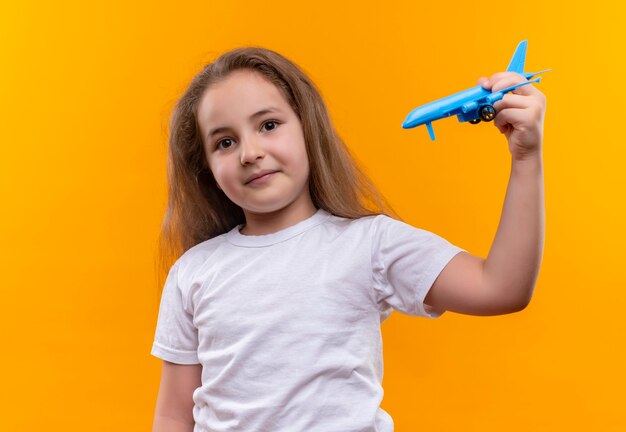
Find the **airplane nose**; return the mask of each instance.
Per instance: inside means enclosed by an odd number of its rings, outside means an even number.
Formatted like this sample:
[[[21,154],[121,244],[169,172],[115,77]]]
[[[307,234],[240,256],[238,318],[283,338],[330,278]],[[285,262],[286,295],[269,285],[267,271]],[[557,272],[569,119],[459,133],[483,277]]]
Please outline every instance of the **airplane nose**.
[[[407,129],[415,127],[425,123],[426,118],[427,114],[427,110],[422,107],[418,107],[409,113],[402,125],[403,129]]]

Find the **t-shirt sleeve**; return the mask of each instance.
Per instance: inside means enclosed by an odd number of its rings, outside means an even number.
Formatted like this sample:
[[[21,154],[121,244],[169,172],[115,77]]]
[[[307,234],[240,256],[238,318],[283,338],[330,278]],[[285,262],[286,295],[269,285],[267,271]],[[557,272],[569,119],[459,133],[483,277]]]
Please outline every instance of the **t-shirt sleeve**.
[[[190,311],[189,305],[179,280],[180,261],[178,261],[170,268],[162,293],[156,328],[155,336],[151,352],[153,356],[178,364],[200,364],[197,353],[198,345],[198,332],[193,322],[193,315]]]
[[[445,311],[428,307],[424,303],[424,299],[441,271],[456,254],[466,250],[452,244],[445,239],[431,232],[413,226],[385,215],[380,215],[375,217],[372,223],[372,260],[374,287],[381,314],[381,320],[385,319],[395,310],[405,314],[433,318],[441,316]]]

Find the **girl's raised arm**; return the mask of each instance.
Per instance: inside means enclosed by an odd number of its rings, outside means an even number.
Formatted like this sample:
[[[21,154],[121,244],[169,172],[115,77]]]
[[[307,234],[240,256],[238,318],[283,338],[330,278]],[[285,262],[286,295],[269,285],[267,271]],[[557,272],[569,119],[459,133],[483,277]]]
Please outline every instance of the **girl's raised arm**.
[[[543,168],[541,149],[543,134],[543,124],[546,102],[544,95],[531,84],[519,88],[496,103],[495,107],[498,112],[494,124],[507,139],[512,158],[512,167],[499,227],[487,259],[483,259],[464,252],[454,257],[435,280],[424,302],[432,307],[472,315],[496,315],[514,312],[524,309],[530,301],[538,275],[543,251],[545,218]],[[483,78],[479,80],[486,89],[492,87],[494,91],[522,82],[525,78],[518,74],[507,72],[494,75],[487,80]]]

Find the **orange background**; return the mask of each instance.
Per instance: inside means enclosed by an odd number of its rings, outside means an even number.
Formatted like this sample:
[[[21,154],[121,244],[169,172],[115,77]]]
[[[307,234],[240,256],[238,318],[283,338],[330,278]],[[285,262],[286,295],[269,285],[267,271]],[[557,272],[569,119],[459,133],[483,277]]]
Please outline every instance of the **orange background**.
[[[137,431],[151,428],[162,363],[150,354],[158,310],[159,291],[153,266],[157,235],[166,200],[165,156],[168,117],[174,103],[201,66],[229,48],[251,44],[276,50],[299,64],[321,88],[339,132],[372,178],[407,222],[436,233],[476,255],[486,257],[497,229],[510,170],[510,156],[505,139],[492,124],[459,124],[454,117],[434,123],[437,140],[431,143],[424,127],[405,131],[399,126],[412,108],[477,84],[477,79],[505,69],[519,40],[528,39],[526,71],[552,68],[537,86],[547,97],[544,149],[546,213],[546,239],[542,266],[531,305],[519,314],[477,318],[448,312],[435,321],[394,313],[383,325],[385,375],[383,408],[393,416],[397,431],[544,431],[567,430],[620,431],[626,429],[623,394],[626,383],[624,242],[626,149],[623,134],[625,11],[616,1],[515,3],[464,2],[313,2],[305,4],[285,0],[212,2],[17,2],[3,4],[0,11],[0,111],[2,150],[0,158],[2,296],[0,318],[2,331],[0,429],[8,431]]]

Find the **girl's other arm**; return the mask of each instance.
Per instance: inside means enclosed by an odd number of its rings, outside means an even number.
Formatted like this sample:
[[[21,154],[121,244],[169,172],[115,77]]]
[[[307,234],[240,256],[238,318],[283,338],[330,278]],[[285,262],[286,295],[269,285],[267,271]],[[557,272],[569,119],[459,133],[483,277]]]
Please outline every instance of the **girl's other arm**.
[[[486,260],[464,252],[457,254],[447,265],[433,284],[424,302],[435,309],[447,310],[470,315],[498,315],[520,311],[526,307],[530,301],[538,275],[543,251],[545,221],[543,167],[541,148],[543,136],[543,122],[546,102],[544,95],[531,85],[526,85],[507,95],[494,106],[498,113],[494,122],[495,126],[507,137],[509,149],[512,155],[511,173],[499,226],[489,254]],[[483,78],[479,80],[485,88],[493,87],[495,91],[526,80],[521,75],[506,72],[492,76],[488,81]]]
[[[157,400],[152,432],[193,432],[195,424],[193,416],[193,409],[194,403],[192,397],[194,390],[201,386],[202,364],[186,365],[176,364],[163,360],[161,381]]]

